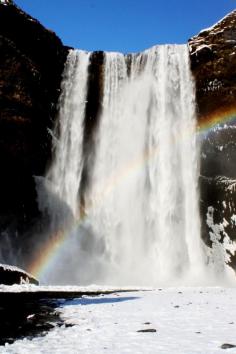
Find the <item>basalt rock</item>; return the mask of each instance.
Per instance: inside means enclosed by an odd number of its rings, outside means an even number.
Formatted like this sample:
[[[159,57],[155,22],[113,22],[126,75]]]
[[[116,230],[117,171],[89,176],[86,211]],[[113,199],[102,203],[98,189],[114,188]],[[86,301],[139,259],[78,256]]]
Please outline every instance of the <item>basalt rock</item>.
[[[87,102],[85,116],[84,135],[83,146],[84,166],[82,174],[81,181],[80,191],[79,191],[81,203],[80,208],[82,214],[84,210],[84,196],[88,187],[90,182],[89,177],[89,171],[91,164],[93,164],[92,158],[93,158],[95,150],[94,144],[95,140],[97,127],[99,122],[100,115],[102,108],[103,85],[104,81],[104,52],[100,51],[96,51],[92,53],[90,58],[90,62],[88,70],[89,74],[88,85]]]
[[[61,77],[68,50],[53,32],[44,28],[39,22],[22,11],[10,1],[1,1],[0,6],[0,105],[0,164],[1,168],[0,181],[0,230],[4,229],[14,220],[14,229],[21,230],[28,226],[29,222],[38,215],[34,176],[43,176],[51,155],[51,137],[50,132],[53,126],[57,108],[56,106],[60,90]]]
[[[204,119],[207,115],[211,115],[215,112],[220,112],[225,109],[227,110],[236,104],[235,100],[236,94],[236,11],[234,11],[227,16],[211,28],[203,30],[200,33],[189,40],[189,44],[191,63],[193,73],[196,80],[196,97],[198,106],[199,120]]]
[[[31,284],[38,285],[39,283],[33,276],[17,267],[10,266],[8,265],[0,264],[0,285],[5,285],[24,284]]]
[[[196,83],[196,96],[201,145],[200,178],[200,205],[202,224],[202,236],[206,244],[217,247],[218,241],[225,244],[225,259],[236,269],[235,247],[232,241],[236,241],[236,190],[235,186],[236,170],[235,166],[236,146],[236,126],[235,122],[236,102],[236,12],[235,10],[212,27],[204,30],[189,40],[190,57],[192,70]]]
[[[234,269],[236,262],[235,247],[234,243],[236,240],[236,179],[231,179],[222,176],[212,177],[206,177],[200,176],[200,207],[202,218],[202,233],[204,241],[208,246],[213,247],[218,254],[219,257],[224,257],[227,263],[231,264]],[[224,251],[219,247],[220,243],[224,243]]]

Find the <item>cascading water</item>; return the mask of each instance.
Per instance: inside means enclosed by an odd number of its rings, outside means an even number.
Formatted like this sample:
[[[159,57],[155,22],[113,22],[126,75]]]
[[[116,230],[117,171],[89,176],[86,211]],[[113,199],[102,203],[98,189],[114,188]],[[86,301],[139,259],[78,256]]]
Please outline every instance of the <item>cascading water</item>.
[[[188,50],[186,46],[159,46],[132,58],[130,78],[127,77],[127,69],[124,56],[107,52],[105,63],[105,84],[103,110],[98,138],[95,164],[92,168],[92,180],[88,205],[94,205],[87,213],[94,234],[98,236],[104,245],[104,256],[107,262],[105,273],[106,281],[111,282],[113,278],[129,283],[164,281],[173,281],[194,268],[203,264],[202,253],[199,234],[200,230],[197,189],[197,156],[195,136],[195,112],[194,89],[188,65]]]
[[[187,46],[168,45],[154,47],[140,54],[128,58],[118,53],[106,53],[104,67],[104,90],[101,115],[96,133],[94,158],[89,169],[89,185],[84,196],[83,215],[79,215],[79,205],[78,194],[83,166],[82,144],[89,59],[90,55],[80,51],[71,52],[65,69],[60,114],[60,138],[57,144],[56,157],[49,174],[53,191],[70,209],[74,216],[67,230],[67,244],[59,261],[63,266],[64,282],[81,284],[96,283],[131,285],[188,284],[201,283],[205,270],[205,258],[200,233],[197,184],[198,174],[198,159],[195,129],[195,100],[194,85],[190,73]],[[57,277],[58,269],[48,274],[48,282],[61,282],[62,273]]]
[[[83,138],[83,127],[86,103],[87,83],[89,58],[90,54],[82,51],[75,51],[69,53],[65,70],[64,78],[62,84],[63,93],[60,99],[60,112],[59,116],[60,134],[60,140],[57,145],[55,160],[49,172],[49,177],[54,188],[54,192],[69,206],[75,216],[78,209],[78,193],[81,177],[83,162],[82,150]]]

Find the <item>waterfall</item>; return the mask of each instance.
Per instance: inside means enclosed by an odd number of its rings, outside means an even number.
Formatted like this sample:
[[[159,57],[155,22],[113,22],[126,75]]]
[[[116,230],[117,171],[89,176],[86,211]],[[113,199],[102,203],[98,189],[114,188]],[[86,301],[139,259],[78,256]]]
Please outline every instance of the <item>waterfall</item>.
[[[80,184],[83,162],[82,150],[83,138],[83,129],[86,101],[88,69],[90,54],[82,51],[75,50],[69,52],[64,72],[64,77],[62,83],[62,95],[60,98],[59,124],[60,136],[60,141],[56,142],[56,154],[55,159],[48,173],[48,177],[51,181],[55,194],[68,205],[74,215],[78,212],[78,192]]]
[[[67,230],[67,241],[64,245],[60,261],[63,266],[58,274],[58,269],[49,273],[48,282],[60,282],[62,274],[66,277],[65,283],[89,284],[94,283],[132,285],[144,285],[201,284],[205,271],[205,257],[203,244],[200,235],[200,227],[197,184],[198,178],[198,152],[196,139],[195,98],[194,84],[189,67],[188,48],[184,45],[167,45],[154,47],[139,54],[134,54],[128,57],[118,53],[105,53],[103,76],[103,88],[102,109],[96,131],[95,146],[92,159],[87,167],[89,171],[89,183],[86,189],[83,202],[83,216],[79,212],[80,202],[78,192],[80,187],[84,156],[82,147],[84,130],[85,110],[87,90],[88,70],[90,54],[80,51],[70,52],[65,70],[59,117],[60,137],[56,145],[56,154],[48,176],[51,181],[53,193],[68,206],[73,216],[71,223]]]

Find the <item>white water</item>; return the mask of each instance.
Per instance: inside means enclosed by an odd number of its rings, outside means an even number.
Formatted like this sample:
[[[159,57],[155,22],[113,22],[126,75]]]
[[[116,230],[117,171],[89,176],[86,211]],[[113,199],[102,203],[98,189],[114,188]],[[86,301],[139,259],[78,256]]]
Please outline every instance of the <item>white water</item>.
[[[85,196],[85,216],[78,221],[78,193],[83,165],[82,144],[89,54],[81,52],[71,52],[65,71],[64,86],[60,112],[60,126],[61,136],[57,146],[56,157],[49,174],[51,178],[54,193],[72,210],[75,220],[68,230],[68,237],[61,250],[58,261],[62,266],[58,275],[58,267],[48,275],[48,282],[58,282],[64,276],[67,283],[73,282],[83,284],[91,283],[133,285],[170,285],[177,284],[188,285],[209,283],[203,246],[200,236],[200,227],[197,184],[198,174],[198,153],[195,132],[195,99],[194,84],[190,73],[187,46],[178,46],[172,45],[155,47],[131,58],[130,74],[128,77],[126,58],[120,53],[106,53],[105,59],[103,108],[96,134],[95,149],[95,157],[90,167],[90,183]]]
[[[194,89],[189,69],[187,46],[159,46],[132,58],[131,79],[129,80],[126,73],[126,64],[123,56],[115,53],[106,53],[105,88],[104,105],[98,137],[95,165],[93,169],[92,187],[90,191],[90,197],[93,207],[88,209],[88,218],[94,233],[105,246],[104,256],[107,262],[105,273],[105,281],[110,283],[114,277],[121,282],[130,283],[148,282],[152,284],[157,281],[172,282],[203,265],[203,257],[201,249],[197,186],[197,151],[195,137],[195,112]]]
[[[82,145],[83,143],[83,127],[86,103],[88,70],[89,60],[90,54],[82,51],[74,50],[69,53],[64,73],[64,77],[62,83],[62,95],[59,102],[60,106],[59,117],[58,121],[60,132],[60,139],[56,144],[56,156],[48,175],[52,183],[54,193],[70,207],[75,216],[78,211],[78,193],[83,165]]]

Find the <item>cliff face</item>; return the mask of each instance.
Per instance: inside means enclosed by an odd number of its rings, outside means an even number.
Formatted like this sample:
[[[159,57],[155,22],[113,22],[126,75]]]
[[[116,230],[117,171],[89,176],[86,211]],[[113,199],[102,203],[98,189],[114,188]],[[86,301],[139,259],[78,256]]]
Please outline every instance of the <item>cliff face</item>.
[[[203,30],[200,33],[189,40],[189,44],[192,68],[196,81],[196,95],[198,106],[200,119],[204,119],[215,112],[223,112],[224,108],[228,110],[231,107],[235,107],[236,87],[236,10],[227,16],[211,28]]]
[[[37,206],[34,179],[34,175],[43,175],[51,153],[51,139],[50,132],[56,112],[56,105],[60,90],[61,77],[68,50],[54,33],[46,29],[36,20],[32,18],[11,3],[1,1],[0,6],[0,104],[0,164],[1,168],[0,181],[0,213],[1,217],[0,226],[1,231],[13,221],[13,215],[18,229],[22,229],[37,213]]]
[[[236,269],[236,258],[234,254],[235,247],[231,241],[236,239],[236,170],[235,166],[236,160],[236,10],[212,27],[204,30],[189,40],[189,45],[192,70],[196,80],[196,93],[200,139],[201,143],[201,160],[200,195],[203,239],[209,244],[213,243],[217,247],[218,242],[224,242],[226,251],[225,256]]]

